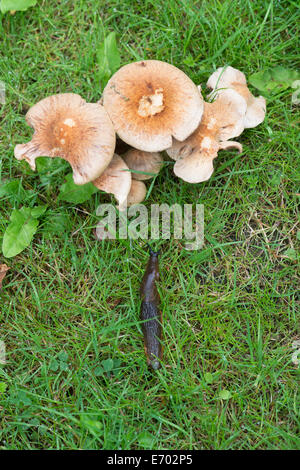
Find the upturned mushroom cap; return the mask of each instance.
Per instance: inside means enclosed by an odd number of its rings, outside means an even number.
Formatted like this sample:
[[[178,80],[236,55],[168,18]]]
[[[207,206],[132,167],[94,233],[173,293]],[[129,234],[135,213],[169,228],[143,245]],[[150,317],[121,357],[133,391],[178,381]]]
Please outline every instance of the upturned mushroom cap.
[[[261,95],[257,98],[252,95],[248,88],[245,75],[240,71],[230,66],[227,67],[220,67],[211,75],[207,82],[207,86],[215,91],[218,96],[223,93],[224,93],[225,89],[232,89],[239,93],[247,102],[247,110],[244,121],[244,128],[252,128],[257,126],[264,120],[266,112],[266,100]]]
[[[196,86],[182,71],[170,64],[155,60],[148,60],[125,65],[114,74],[105,87],[103,94],[103,104],[109,115],[116,131],[121,139],[136,149],[152,152],[162,151],[172,146],[172,136],[181,141],[187,138],[199,125],[203,111],[203,99]]]
[[[140,203],[145,199],[147,191],[145,184],[141,181],[136,180],[132,180],[130,191],[127,198],[127,205],[129,206]]]
[[[118,155],[114,153],[113,159],[105,170],[100,177],[93,181],[93,184],[99,189],[106,192],[114,195],[118,202],[119,206],[118,205],[119,210],[124,210],[127,205],[127,199],[132,183],[131,174],[128,170],[128,167],[122,158]]]
[[[134,149],[130,149],[129,151],[125,153],[122,157],[130,170],[135,170],[131,172],[131,174],[133,179],[142,181],[150,179],[157,174],[158,174],[163,164],[163,159],[161,155],[157,152],[147,152]]]
[[[105,109],[98,104],[87,103],[77,94],[68,93],[50,96],[40,101],[29,110],[26,116],[27,123],[35,130],[32,140],[25,144],[15,145],[15,157],[19,160],[25,159],[35,171],[35,159],[40,156],[61,157],[69,162],[73,170],[73,176],[75,184],[84,184],[94,180],[105,170],[112,158],[114,153],[116,138],[113,126]]]
[[[174,139],[172,147],[167,150],[168,155],[176,161],[174,168],[174,173],[185,181],[192,183],[198,183],[208,180],[214,171],[213,161],[217,156],[219,150],[234,147],[241,151],[242,147],[239,143],[227,140],[241,134],[244,128],[243,122],[247,107],[245,101],[238,93],[233,90],[227,90],[219,96],[214,103],[204,103],[204,111],[201,123],[195,132],[187,139],[183,142],[179,142]]]
[[[219,67],[209,78],[207,82],[207,86],[212,89],[233,88],[236,83],[242,86],[247,86],[246,78],[243,72],[230,66],[226,66],[224,67]]]

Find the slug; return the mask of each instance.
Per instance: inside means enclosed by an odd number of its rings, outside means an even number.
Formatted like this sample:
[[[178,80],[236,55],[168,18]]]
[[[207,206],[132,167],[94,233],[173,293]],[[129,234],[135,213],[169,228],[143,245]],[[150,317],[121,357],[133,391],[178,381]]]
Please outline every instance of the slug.
[[[160,299],[156,284],[159,279],[159,275],[158,256],[161,252],[153,252],[150,248],[150,256],[142,282],[140,292],[142,301],[141,306],[141,320],[143,320],[142,327],[144,338],[144,345],[148,366],[155,370],[159,369],[161,366],[160,361],[162,358],[162,347],[161,343],[162,335],[162,316],[159,310]]]

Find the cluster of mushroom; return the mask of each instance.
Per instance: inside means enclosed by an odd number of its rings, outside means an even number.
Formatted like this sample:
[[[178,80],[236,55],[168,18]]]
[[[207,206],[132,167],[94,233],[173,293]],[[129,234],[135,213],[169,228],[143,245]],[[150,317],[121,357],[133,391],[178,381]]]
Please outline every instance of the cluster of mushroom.
[[[78,95],[70,93],[54,95],[44,99],[32,107],[26,115],[27,122],[35,131],[31,142],[15,146],[15,157],[19,160],[25,159],[35,170],[35,159],[40,156],[61,157],[69,162],[73,170],[73,177],[76,184],[91,182],[101,190],[115,195],[121,211],[130,205],[141,202],[146,197],[146,187],[143,181],[157,175],[163,163],[162,151],[166,151],[170,158],[175,160],[174,173],[186,182],[199,183],[209,179],[213,172],[213,161],[220,150],[234,147],[242,152],[242,145],[229,139],[238,137],[245,128],[255,127],[263,121],[265,116],[265,99],[261,96],[256,98],[250,93],[243,73],[231,67],[219,68],[210,76],[207,85],[212,91],[210,97],[214,101],[204,102],[201,93],[201,86],[197,87],[186,74],[172,65],[157,60],[148,60],[125,65],[114,74],[106,85],[101,100],[97,103],[88,103]],[[131,148],[121,156],[116,153],[116,135]]]

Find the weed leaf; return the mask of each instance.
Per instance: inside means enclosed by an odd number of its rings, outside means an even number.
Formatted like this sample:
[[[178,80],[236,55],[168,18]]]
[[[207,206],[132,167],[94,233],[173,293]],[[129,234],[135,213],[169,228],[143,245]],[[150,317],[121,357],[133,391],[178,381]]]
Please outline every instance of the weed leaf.
[[[68,162],[60,158],[40,157],[36,159],[36,167],[40,177],[41,182],[48,187],[50,185],[56,180],[59,174],[64,174],[65,170],[69,172],[69,166]]]
[[[6,230],[3,238],[2,251],[4,255],[9,258],[15,256],[21,252],[30,244],[33,237],[37,230],[39,223],[37,219],[39,217],[45,212],[46,208],[45,206],[38,206],[32,209],[27,207],[23,207],[20,209],[14,209],[10,217],[11,222]]]
[[[88,183],[83,185],[77,185],[74,183],[72,174],[68,174],[66,177],[66,183],[63,184],[60,189],[60,193],[58,199],[68,202],[76,204],[82,203],[90,199],[92,195],[98,191],[98,190],[92,183]]]
[[[223,400],[229,400],[232,396],[231,392],[227,390],[223,389],[225,390],[221,390],[219,394],[219,398]]]
[[[119,69],[120,65],[120,55],[117,46],[116,37],[116,33],[112,32],[105,38],[103,42],[100,46],[98,51],[99,73],[100,78],[103,88],[111,76]]]
[[[109,358],[110,359],[104,360],[102,361],[101,364],[105,372],[110,372],[114,367],[114,362],[113,360]]]
[[[294,82],[299,78],[299,73],[295,70],[287,69],[281,66],[278,66],[267,70],[258,72],[254,74],[249,77],[249,82],[257,89],[264,94],[275,94],[279,92],[288,88],[292,87]]]
[[[43,215],[47,209],[47,206],[37,206],[31,209],[31,216],[36,219]]]
[[[25,11],[30,7],[35,6],[37,2],[37,0],[1,0],[0,7],[2,13],[5,13],[9,11]]]

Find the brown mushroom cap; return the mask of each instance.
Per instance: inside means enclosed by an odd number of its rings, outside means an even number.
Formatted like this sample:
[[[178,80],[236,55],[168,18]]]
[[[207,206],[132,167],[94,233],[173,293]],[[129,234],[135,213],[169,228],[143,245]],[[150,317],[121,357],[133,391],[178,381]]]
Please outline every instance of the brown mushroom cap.
[[[150,179],[157,174],[158,174],[163,164],[163,157],[157,152],[147,152],[139,150],[133,149],[128,150],[122,157],[130,170],[135,170],[131,172],[131,174],[133,179],[142,181]],[[142,173],[136,173],[140,171]]]
[[[40,101],[29,110],[26,116],[27,123],[35,130],[32,140],[25,144],[15,145],[15,157],[19,160],[25,159],[35,171],[35,159],[40,156],[61,157],[69,162],[73,170],[73,176],[75,184],[84,184],[94,180],[105,170],[112,158],[114,153],[116,138],[113,126],[105,109],[98,104],[87,103],[77,94],[68,93],[50,96]]]
[[[233,88],[237,84],[243,86],[247,86],[246,78],[243,72],[230,66],[226,66],[224,67],[219,67],[209,78],[207,82],[207,86],[212,89]]]
[[[114,153],[113,159],[105,170],[100,177],[93,181],[93,184],[99,189],[106,192],[114,195],[117,200],[119,204],[119,210],[124,210],[127,205],[127,198],[130,191],[132,181],[131,177],[131,173],[128,171],[128,167],[122,158],[118,155]]]
[[[103,103],[113,123],[115,130],[121,139],[136,149],[152,152],[165,150],[172,145],[172,136],[181,142],[185,139],[196,129],[200,122],[203,110],[203,99],[196,86],[182,71],[170,64],[155,60],[148,60],[125,65],[114,74],[105,87],[103,94]]]
[[[212,103],[204,103],[204,111],[201,123],[195,132],[187,139],[183,142],[179,142],[174,139],[172,147],[167,150],[168,155],[176,161],[174,168],[174,173],[185,181],[192,183],[198,183],[208,180],[214,171],[213,161],[217,156],[219,150],[234,147],[241,151],[242,147],[239,143],[227,140],[241,134],[244,128],[244,118],[247,108],[245,100],[234,90],[227,90]]]
[[[266,100],[261,95],[257,98],[253,96],[249,89],[248,89],[245,75],[240,71],[230,66],[226,67],[220,67],[211,75],[207,82],[207,86],[216,91],[218,97],[222,93],[227,89],[233,89],[245,99],[247,103],[247,109],[244,121],[244,128],[252,128],[257,126],[264,120],[266,112]]]
[[[140,203],[145,199],[147,191],[145,184],[141,181],[136,180],[132,180],[130,191],[127,198],[127,205],[129,206]]]

